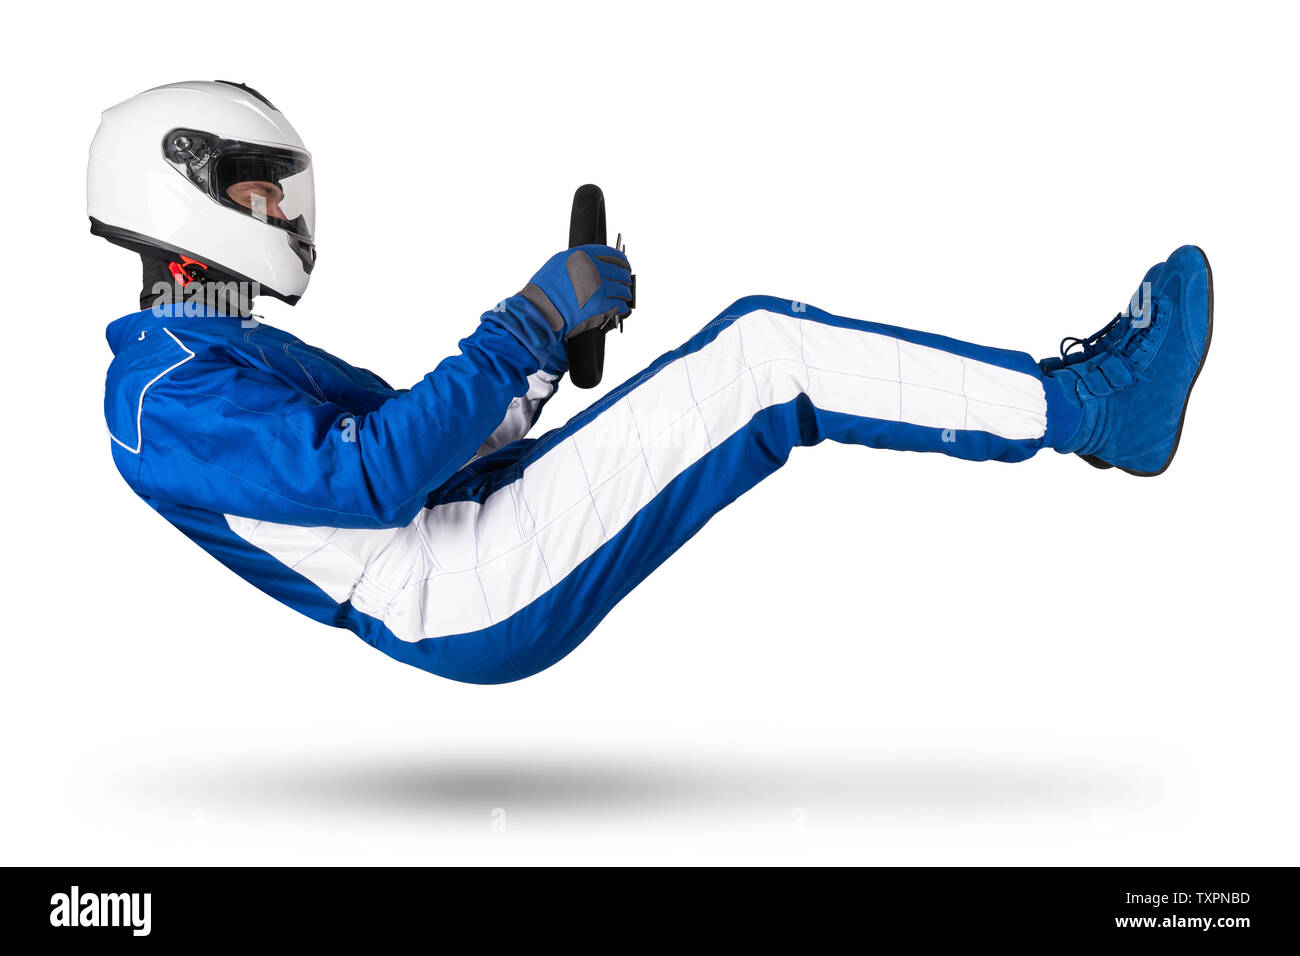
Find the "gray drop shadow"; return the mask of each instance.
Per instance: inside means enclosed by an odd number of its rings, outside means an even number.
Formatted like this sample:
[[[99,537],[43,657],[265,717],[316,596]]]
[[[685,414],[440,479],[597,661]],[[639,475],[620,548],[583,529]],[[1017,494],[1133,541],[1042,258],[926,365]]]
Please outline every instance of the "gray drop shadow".
[[[561,813],[634,814],[671,811],[732,812],[777,806],[817,806],[827,811],[928,812],[936,813],[1079,810],[1145,803],[1155,798],[1161,782],[1146,768],[1059,758],[976,760],[949,758],[912,759],[868,754],[774,755],[769,759],[660,755],[636,757],[605,752],[576,755],[498,754],[443,754],[419,751],[379,757],[347,753],[274,762],[169,762],[164,766],[142,767],[123,781],[139,799],[185,806],[255,806],[308,811],[414,815],[481,814],[486,806]]]

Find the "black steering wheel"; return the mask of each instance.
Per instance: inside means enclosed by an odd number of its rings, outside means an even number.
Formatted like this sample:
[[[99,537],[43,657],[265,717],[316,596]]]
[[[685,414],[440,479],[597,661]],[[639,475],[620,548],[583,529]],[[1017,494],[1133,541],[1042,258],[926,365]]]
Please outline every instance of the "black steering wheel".
[[[594,387],[600,383],[603,373],[606,332],[616,325],[621,330],[622,320],[597,328],[590,329],[568,340],[567,345],[570,378],[575,386],[586,389]],[[574,196],[571,213],[569,240],[569,247],[591,244],[607,245],[605,201],[602,190],[594,184],[587,184],[578,188]],[[636,290],[636,276],[632,275],[630,308],[635,308]]]

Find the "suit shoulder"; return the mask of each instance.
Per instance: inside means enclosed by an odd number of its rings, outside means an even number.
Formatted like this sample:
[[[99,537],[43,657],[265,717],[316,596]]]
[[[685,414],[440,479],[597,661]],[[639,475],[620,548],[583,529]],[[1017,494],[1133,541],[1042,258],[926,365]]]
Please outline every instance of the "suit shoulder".
[[[116,355],[108,370],[105,386],[105,418],[112,441],[127,451],[138,454],[142,443],[140,428],[143,406],[147,394],[156,383],[196,357],[196,353],[168,328],[160,327],[153,329],[144,329]]]

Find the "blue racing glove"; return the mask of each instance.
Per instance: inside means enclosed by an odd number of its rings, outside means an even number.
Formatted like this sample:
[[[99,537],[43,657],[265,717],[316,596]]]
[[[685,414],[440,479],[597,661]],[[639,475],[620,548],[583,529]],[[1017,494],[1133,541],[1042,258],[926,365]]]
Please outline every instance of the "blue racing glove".
[[[556,254],[539,270],[521,292],[504,300],[482,317],[482,322],[507,331],[529,351],[535,360],[533,367],[523,370],[526,375],[539,369],[561,374],[569,367],[565,346],[566,339],[630,313],[631,273],[627,258],[616,249],[602,245],[582,245]]]
[[[567,339],[629,314],[631,299],[631,271],[626,255],[610,246],[593,244],[574,247],[556,254],[547,261],[520,293],[542,314],[552,329]]]

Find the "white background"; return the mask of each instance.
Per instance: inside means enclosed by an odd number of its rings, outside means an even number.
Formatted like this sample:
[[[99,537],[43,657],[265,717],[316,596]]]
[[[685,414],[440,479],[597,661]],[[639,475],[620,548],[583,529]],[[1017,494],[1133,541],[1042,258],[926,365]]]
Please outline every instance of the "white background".
[[[1280,864],[1297,861],[1295,388],[1297,19],[1281,5],[690,4],[224,4],[195,17],[170,5],[41,5],[7,13],[4,170],[6,600],[0,680],[0,862],[46,864],[312,862],[711,862]],[[287,112],[315,154],[320,266],[300,306],[262,302],[265,319],[404,385],[416,381],[566,240],[569,195],[580,182],[601,183],[640,279],[640,306],[625,335],[611,340],[607,388],[678,344],[739,296],[757,291],[801,299],[829,310],[1047,355],[1063,335],[1092,333],[1124,306],[1145,269],[1184,242],[1202,245],[1214,265],[1218,323],[1177,459],[1165,477],[1141,480],[1048,452],[1017,467],[827,445],[796,452],[789,466],[720,516],[628,598],[568,660],[522,683],[488,688],[455,684],[388,660],[348,633],[317,626],[237,580],[138,501],[113,469],[102,414],[106,322],[136,308],[138,260],[86,232],[84,158],[101,110],[154,84],[201,77],[249,82]],[[565,386],[541,422],[553,428],[597,396]]]

